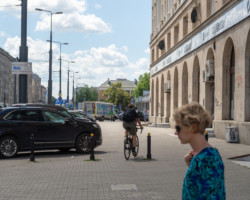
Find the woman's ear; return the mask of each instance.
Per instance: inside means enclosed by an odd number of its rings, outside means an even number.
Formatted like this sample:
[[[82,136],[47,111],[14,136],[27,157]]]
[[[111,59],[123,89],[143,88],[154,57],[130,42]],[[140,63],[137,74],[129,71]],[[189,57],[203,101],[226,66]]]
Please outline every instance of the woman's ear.
[[[198,131],[198,124],[192,124],[191,127],[191,132],[193,133],[197,133]]]

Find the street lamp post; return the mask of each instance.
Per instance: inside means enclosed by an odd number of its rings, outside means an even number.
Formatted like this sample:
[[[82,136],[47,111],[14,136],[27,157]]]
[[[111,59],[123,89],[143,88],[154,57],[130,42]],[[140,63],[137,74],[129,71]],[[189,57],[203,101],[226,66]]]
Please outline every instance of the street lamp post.
[[[68,62],[68,74],[67,87],[67,103],[69,103],[69,71],[70,73],[69,67],[69,63],[75,63],[75,61],[62,60]]]
[[[59,57],[60,62],[59,77],[59,95],[58,93],[60,99],[61,95],[62,97],[61,83],[61,60],[62,62],[61,55],[61,46],[63,45],[67,45],[70,43],[64,43],[56,41],[52,41],[52,42],[57,43],[60,45],[60,59]],[[51,42],[49,40],[46,41]]]
[[[78,87],[77,80],[81,79],[82,78],[77,78],[76,81],[76,106],[78,109],[78,92],[79,88]]]
[[[22,0],[22,4],[21,19],[21,45],[19,48],[19,61],[22,62],[27,62],[28,60],[28,56],[27,37],[27,0]],[[19,76],[19,103],[26,103],[28,102],[27,87],[27,74],[22,74],[20,75]],[[14,101],[16,100],[15,98]],[[16,91],[16,88],[15,89]]]
[[[72,93],[73,109],[75,107],[74,98],[74,74],[76,73],[80,73],[78,72],[71,71],[73,72],[73,80]]]
[[[49,60],[49,72],[48,89],[48,104],[52,104],[52,15],[55,14],[63,14],[63,12],[51,12],[51,11],[38,8],[35,8],[35,10],[40,11],[49,12],[51,15],[50,33],[50,43]]]

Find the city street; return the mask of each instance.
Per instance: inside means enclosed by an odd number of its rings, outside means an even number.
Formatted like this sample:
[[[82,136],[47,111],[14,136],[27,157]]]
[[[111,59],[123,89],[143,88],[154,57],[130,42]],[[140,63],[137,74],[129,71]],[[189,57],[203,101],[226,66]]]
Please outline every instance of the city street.
[[[182,189],[182,183],[187,167],[184,162],[183,157],[191,148],[187,145],[181,145],[178,139],[174,134],[174,129],[150,127],[145,127],[142,134],[138,133],[140,143],[140,147],[137,159],[131,155],[130,159],[126,161],[123,154],[123,146],[124,132],[121,121],[118,120],[114,122],[106,121],[98,123],[102,126],[103,144],[99,147],[95,149],[95,155],[96,161],[89,161],[90,154],[77,154],[74,149],[67,153],[61,153],[57,151],[36,152],[36,162],[29,162],[29,153],[19,153],[15,159],[0,160],[1,165],[0,172],[1,176],[0,181],[0,200],[6,200],[100,200],[154,200],[158,199],[173,200],[181,199]],[[250,168],[236,163],[229,159],[233,157],[250,154],[250,145],[228,143],[224,140],[213,138],[209,138],[210,144],[218,149],[223,159],[225,167],[225,179],[227,200],[248,200],[250,195],[249,187],[250,185]],[[147,134],[151,132],[152,147],[152,160],[147,160]]]

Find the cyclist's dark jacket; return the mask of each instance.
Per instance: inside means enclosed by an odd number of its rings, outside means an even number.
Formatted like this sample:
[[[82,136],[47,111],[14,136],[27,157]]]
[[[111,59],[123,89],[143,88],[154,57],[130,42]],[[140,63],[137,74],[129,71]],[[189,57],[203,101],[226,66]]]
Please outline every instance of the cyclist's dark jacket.
[[[137,111],[133,108],[131,108],[127,107],[125,110],[123,117],[123,121],[127,122],[128,123],[132,122],[136,120],[136,118],[139,118],[139,112]]]

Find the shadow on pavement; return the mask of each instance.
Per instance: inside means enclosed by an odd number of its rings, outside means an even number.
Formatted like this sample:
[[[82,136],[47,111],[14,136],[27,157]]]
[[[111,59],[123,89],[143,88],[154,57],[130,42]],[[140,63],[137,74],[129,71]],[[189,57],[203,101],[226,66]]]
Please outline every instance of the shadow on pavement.
[[[66,158],[74,156],[75,157],[85,156],[89,156],[90,154],[89,152],[87,153],[80,154],[76,152],[76,151],[72,149],[73,150],[66,151],[68,152],[63,152],[59,150],[43,150],[35,151],[35,157],[36,159],[43,158],[61,158],[65,157]],[[0,160],[29,160],[30,158],[30,152],[20,152],[15,156],[17,157],[11,158],[0,158]],[[96,152],[94,153],[99,155],[108,153],[109,152],[101,151],[94,151]]]
[[[132,157],[129,159],[136,162],[149,162],[158,161],[155,159],[146,159],[148,158],[141,156],[139,156],[134,158]]]

